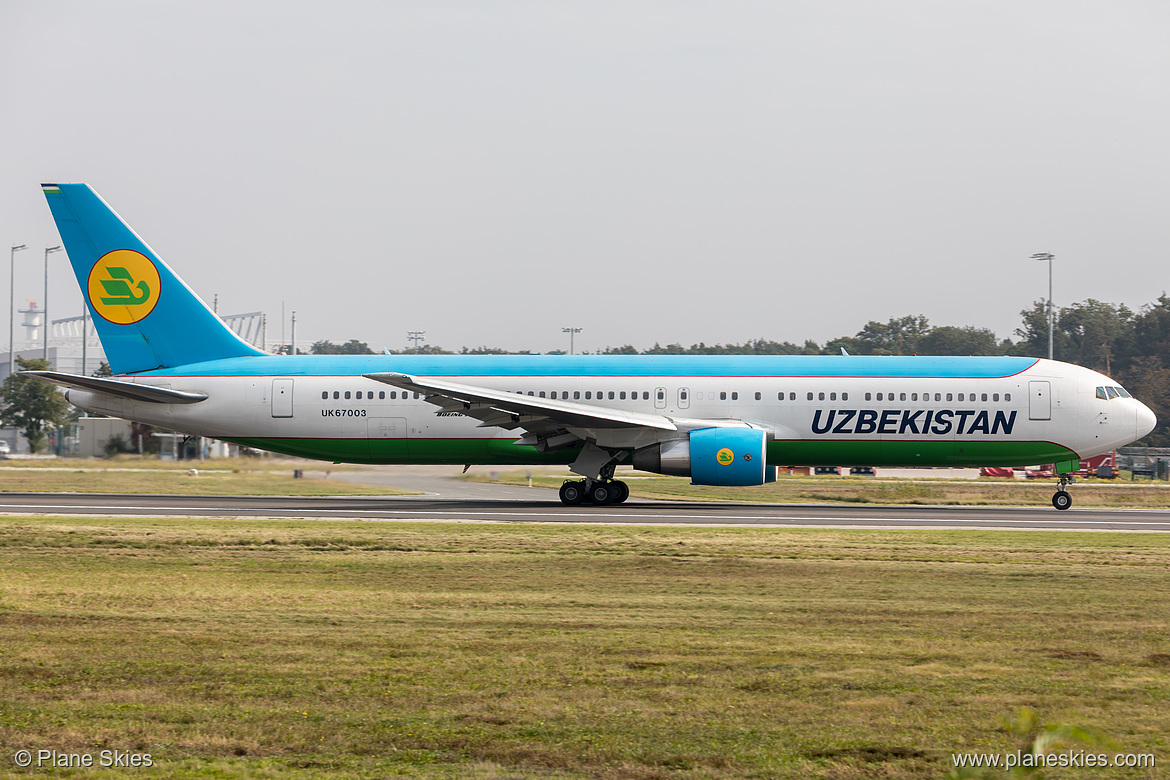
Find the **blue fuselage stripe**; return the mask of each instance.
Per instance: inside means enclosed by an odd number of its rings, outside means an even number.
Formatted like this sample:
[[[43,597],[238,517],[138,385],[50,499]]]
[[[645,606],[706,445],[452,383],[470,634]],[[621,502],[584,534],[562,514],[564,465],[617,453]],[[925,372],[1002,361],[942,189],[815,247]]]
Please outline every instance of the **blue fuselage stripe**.
[[[1034,358],[1006,357],[785,356],[700,356],[518,355],[498,356],[456,355],[304,355],[238,357],[141,372],[145,376],[249,376],[356,375],[389,372],[428,376],[556,376],[707,377],[960,378],[985,379],[1009,377],[1025,371],[1037,362]]]

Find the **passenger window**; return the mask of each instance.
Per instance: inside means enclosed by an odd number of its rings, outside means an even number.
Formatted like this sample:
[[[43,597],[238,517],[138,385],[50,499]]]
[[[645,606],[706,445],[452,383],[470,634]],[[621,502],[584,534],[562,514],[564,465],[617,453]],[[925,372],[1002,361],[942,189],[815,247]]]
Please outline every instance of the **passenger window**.
[[[997,402],[1000,400],[1000,396],[998,393],[994,393],[992,397],[993,402]]]
[[[823,392],[819,392],[818,395],[818,400],[822,400],[821,401],[825,400],[825,393]]]
[[[625,400],[626,398],[626,392],[624,391],[620,391],[619,396],[620,400]]]
[[[339,391],[333,391],[333,399],[339,399],[340,395]]]
[[[587,400],[591,400],[592,398],[592,392],[590,391],[586,391],[585,394],[585,399]]]
[[[397,391],[391,391],[390,396],[392,400],[396,400],[397,398]]]
[[[878,392],[875,400],[880,401],[884,400],[884,394],[880,392],[879,393]]]
[[[984,402],[988,401],[988,394],[986,393],[982,393],[981,398],[982,401]]]
[[[835,392],[831,392],[830,395],[830,400],[835,401],[837,400],[837,393]]]
[[[351,391],[345,391],[344,394],[344,398],[348,400],[349,399],[351,398]]]
[[[684,401],[688,400],[688,393],[686,389],[684,389],[680,391],[680,399]]]
[[[721,391],[720,394],[720,400],[725,400],[727,399],[727,395],[726,391]]]
[[[420,394],[416,392],[413,395],[414,399],[416,400],[420,398]]]
[[[906,393],[902,392],[904,393],[900,393],[900,400],[904,402],[907,398]]]
[[[540,391],[539,393],[539,397],[541,398],[545,398],[546,396],[546,392],[544,391]]]
[[[868,401],[872,400],[870,392],[866,392],[864,397],[866,401]]]
[[[814,400],[814,393],[808,391],[807,396],[807,400],[810,401]]]
[[[529,396],[534,396],[534,391],[528,391],[527,394]]]
[[[581,394],[580,391],[574,391],[573,396],[574,400],[577,400],[581,398]]]
[[[934,398],[936,402],[943,400],[941,398],[941,394],[939,393],[935,393]]]
[[[785,400],[785,393],[783,392],[779,392],[777,397],[779,401],[781,401]]]
[[[796,394],[795,392],[791,392],[789,396],[789,400],[794,401],[796,400]]]
[[[953,394],[951,393],[947,393],[946,395],[946,399],[948,402],[954,400],[953,398]]]
[[[917,401],[918,399],[918,394],[916,393],[912,393],[911,396],[911,401]]]
[[[841,397],[843,401],[847,401],[848,399],[848,394],[847,392],[843,392]]]
[[[762,399],[762,393],[758,391],[754,393],[754,399],[758,401]]]
[[[657,400],[665,400],[665,391],[659,388],[656,393]],[[686,397],[686,393],[685,389],[682,393],[682,398],[685,399]]]
[[[608,391],[608,399],[612,401],[615,397],[615,395],[614,391]]]
[[[322,394],[322,399],[328,399],[328,391],[323,391]]]
[[[738,392],[732,392],[731,397],[732,400],[738,400]]]
[[[1004,399],[1007,403],[1011,401],[1011,394],[1009,393],[1005,393],[1004,395]]]

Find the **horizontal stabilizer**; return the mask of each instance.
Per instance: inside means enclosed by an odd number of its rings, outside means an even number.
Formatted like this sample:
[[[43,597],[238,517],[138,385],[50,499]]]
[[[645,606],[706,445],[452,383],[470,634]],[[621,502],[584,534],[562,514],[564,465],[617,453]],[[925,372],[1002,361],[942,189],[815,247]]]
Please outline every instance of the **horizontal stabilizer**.
[[[66,387],[97,392],[143,402],[156,403],[185,404],[195,403],[205,400],[208,396],[202,393],[193,393],[133,383],[115,379],[75,375],[50,371],[25,371],[19,373]]]

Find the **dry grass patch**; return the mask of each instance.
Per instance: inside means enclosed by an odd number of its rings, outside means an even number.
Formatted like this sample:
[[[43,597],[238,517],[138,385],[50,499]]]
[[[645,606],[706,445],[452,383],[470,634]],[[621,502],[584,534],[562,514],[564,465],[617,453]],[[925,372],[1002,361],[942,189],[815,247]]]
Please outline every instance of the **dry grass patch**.
[[[235,470],[209,467],[198,461],[187,462],[180,468],[162,468],[150,470],[143,468],[124,469],[120,468],[100,469],[89,467],[67,469],[57,460],[54,466],[37,468],[0,468],[0,492],[19,493],[69,492],[127,494],[328,496],[347,495],[400,495],[410,492],[320,478],[293,479],[293,465],[252,470],[235,460]],[[297,463],[294,468],[304,468],[303,464]],[[187,474],[192,468],[196,475]]]

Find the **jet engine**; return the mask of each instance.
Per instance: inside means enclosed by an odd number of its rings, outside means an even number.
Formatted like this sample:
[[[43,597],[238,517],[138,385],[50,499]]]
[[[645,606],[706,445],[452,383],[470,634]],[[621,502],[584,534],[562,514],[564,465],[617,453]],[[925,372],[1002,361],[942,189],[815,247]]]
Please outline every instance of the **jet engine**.
[[[766,446],[769,435],[767,430],[745,427],[713,427],[690,431],[687,437],[656,444],[634,451],[632,463],[635,468],[654,473],[691,477],[692,484],[720,486],[750,486],[776,481],[776,467],[767,467]]]

